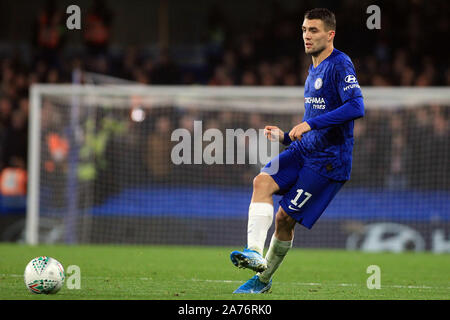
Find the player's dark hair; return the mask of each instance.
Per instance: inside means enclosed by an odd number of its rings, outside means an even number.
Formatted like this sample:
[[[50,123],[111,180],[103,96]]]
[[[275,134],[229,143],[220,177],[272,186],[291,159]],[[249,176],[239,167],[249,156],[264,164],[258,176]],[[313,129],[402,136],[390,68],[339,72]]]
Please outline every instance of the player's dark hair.
[[[304,18],[309,20],[316,19],[322,20],[325,26],[328,30],[336,30],[336,21],[335,14],[329,10],[325,8],[316,8],[306,12]]]

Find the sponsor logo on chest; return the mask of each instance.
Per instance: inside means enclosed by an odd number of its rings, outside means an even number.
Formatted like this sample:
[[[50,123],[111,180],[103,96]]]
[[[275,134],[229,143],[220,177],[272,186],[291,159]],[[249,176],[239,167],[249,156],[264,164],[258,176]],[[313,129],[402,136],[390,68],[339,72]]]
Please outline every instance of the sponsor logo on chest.
[[[305,105],[308,104],[312,104],[312,108],[315,109],[320,109],[322,110],[326,108],[326,103],[324,98],[322,97],[305,97],[304,100]]]

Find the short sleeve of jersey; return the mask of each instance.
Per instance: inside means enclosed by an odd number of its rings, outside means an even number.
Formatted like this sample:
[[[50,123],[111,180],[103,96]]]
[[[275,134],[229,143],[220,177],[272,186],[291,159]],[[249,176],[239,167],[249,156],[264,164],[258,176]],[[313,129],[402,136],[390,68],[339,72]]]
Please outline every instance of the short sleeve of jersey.
[[[356,77],[356,73],[353,65],[350,61],[346,60],[342,60],[335,65],[335,81],[337,88],[338,93],[341,99],[342,104],[351,99],[358,97],[362,97],[362,93],[358,81]]]

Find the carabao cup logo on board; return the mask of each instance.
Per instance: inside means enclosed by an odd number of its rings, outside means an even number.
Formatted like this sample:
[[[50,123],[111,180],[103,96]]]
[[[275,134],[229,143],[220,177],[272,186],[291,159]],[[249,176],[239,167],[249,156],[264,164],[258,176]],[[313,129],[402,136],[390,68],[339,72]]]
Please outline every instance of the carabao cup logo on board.
[[[345,78],[345,82],[350,83],[356,83],[357,81],[356,76],[352,75],[347,75]]]
[[[247,164],[264,166],[279,154],[279,141],[268,140],[264,133],[263,128],[258,130],[251,128],[244,131],[243,129],[226,129],[225,133],[218,129],[214,128],[210,128],[203,132],[203,128],[202,121],[194,121],[192,132],[184,128],[175,129],[172,133],[171,138],[171,142],[179,142],[172,148],[171,155],[172,163],[176,165],[197,164],[215,165],[220,164]],[[274,173],[278,172],[278,162],[274,161],[270,167],[270,171]],[[206,146],[205,142],[210,142]]]

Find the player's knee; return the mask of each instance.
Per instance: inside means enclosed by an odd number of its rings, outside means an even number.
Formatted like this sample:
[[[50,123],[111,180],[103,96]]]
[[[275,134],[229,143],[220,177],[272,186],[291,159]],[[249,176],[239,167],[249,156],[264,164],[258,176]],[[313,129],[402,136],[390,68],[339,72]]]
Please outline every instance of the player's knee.
[[[253,189],[258,192],[271,193],[273,193],[275,188],[273,179],[268,175],[264,174],[259,174],[254,178],[253,183]]]

